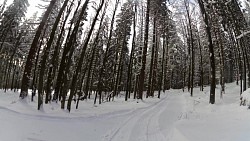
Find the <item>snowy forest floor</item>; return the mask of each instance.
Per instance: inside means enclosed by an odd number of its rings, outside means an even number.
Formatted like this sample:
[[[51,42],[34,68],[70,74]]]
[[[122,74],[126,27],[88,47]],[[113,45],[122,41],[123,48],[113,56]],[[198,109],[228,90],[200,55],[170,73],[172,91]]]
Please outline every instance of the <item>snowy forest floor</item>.
[[[100,105],[93,105],[93,100],[81,101],[78,110],[73,108],[71,113],[60,109],[60,105],[55,103],[47,104],[43,106],[43,110],[39,111],[36,110],[37,102],[32,102],[28,99],[24,100],[19,100],[19,94],[17,93],[0,91],[0,140],[3,141],[213,141],[250,141],[250,110],[247,109],[247,106],[240,106],[239,86],[233,84],[226,84],[226,92],[221,100],[219,94],[220,88],[216,88],[216,104],[212,105],[208,104],[209,96],[209,87],[205,87],[204,92],[200,92],[198,87],[194,89],[194,95],[192,98],[186,89],[183,94],[182,90],[169,90],[162,94],[162,99],[154,98],[149,98],[142,101],[130,100],[126,103],[123,97],[116,98],[114,102],[107,102]]]

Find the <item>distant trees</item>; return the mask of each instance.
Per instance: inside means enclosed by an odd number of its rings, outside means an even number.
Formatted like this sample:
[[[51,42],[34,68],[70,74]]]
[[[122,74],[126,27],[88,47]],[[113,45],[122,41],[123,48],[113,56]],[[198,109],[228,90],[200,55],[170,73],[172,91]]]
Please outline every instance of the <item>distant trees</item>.
[[[20,64],[22,64],[23,55],[24,55],[22,51],[23,51],[22,47],[21,47],[24,42],[23,41],[23,36],[27,35],[27,27],[23,26],[28,22],[24,22],[23,25],[21,24],[26,12],[29,5],[27,0],[22,1],[16,0],[14,0],[13,3],[6,7],[6,2],[8,1],[4,1],[1,8],[0,12],[0,57],[1,65],[0,63],[1,81],[1,88],[5,88],[5,91],[10,88],[13,90],[14,86],[16,89],[18,84],[17,84],[19,77],[20,71],[16,71],[20,69]]]

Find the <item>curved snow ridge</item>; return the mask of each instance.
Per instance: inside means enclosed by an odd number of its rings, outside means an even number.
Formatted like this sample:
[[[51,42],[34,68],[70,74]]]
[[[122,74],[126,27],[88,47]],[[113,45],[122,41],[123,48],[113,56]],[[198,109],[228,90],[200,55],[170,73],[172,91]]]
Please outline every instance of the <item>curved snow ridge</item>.
[[[75,120],[79,120],[84,121],[84,120],[88,121],[93,120],[100,118],[105,119],[116,117],[122,116],[125,115],[130,114],[136,111],[136,109],[131,109],[118,111],[106,113],[98,115],[88,116],[78,116],[70,115],[70,113],[69,112],[67,117],[63,116],[59,116],[49,115],[46,113],[40,113],[35,115],[31,113],[30,114],[26,113],[19,112],[2,106],[0,106],[0,110],[3,110],[12,114],[19,115],[17,116],[27,117],[35,119],[53,120],[71,120],[69,121]],[[144,107],[142,108],[137,108],[139,109],[143,109],[148,107]]]
[[[12,114],[17,114],[19,116],[25,117],[29,117],[29,118],[31,117],[36,119],[40,119],[53,120],[59,120],[57,119],[66,120],[71,118],[69,117],[64,117],[56,116],[52,116],[40,114],[34,115],[35,114],[22,113],[8,108],[0,106],[0,110],[5,110],[3,111],[8,112]]]
[[[144,107],[140,107],[136,108],[136,107],[132,109],[128,109],[122,110],[111,112],[106,113],[95,116],[89,116],[91,117],[95,117],[99,118],[97,117],[107,118],[111,118],[127,115],[132,114],[132,115],[140,110],[147,110],[149,108],[153,107],[159,103],[163,100],[167,98],[167,96],[165,96],[161,99],[159,99],[159,101],[152,103],[151,103],[148,105]],[[142,100],[141,102],[145,103],[146,102]],[[139,101],[138,103],[140,103]]]
[[[47,113],[42,110],[40,112],[39,110],[33,111],[34,109],[29,113],[21,112],[17,110],[13,110],[13,109],[2,106],[0,106],[0,110],[4,110],[10,113],[14,114],[18,114],[18,116],[29,117],[36,119],[56,120],[71,120],[69,121],[75,120],[88,121],[97,119],[102,118],[102,119],[106,119],[123,116],[126,115],[132,114],[138,110],[142,109],[140,110],[146,109],[155,105],[161,101],[161,100],[158,101],[154,103],[145,103],[149,105],[147,105],[143,107],[136,107],[132,109],[125,109],[109,112],[96,115],[79,115],[81,113],[79,110],[79,114],[77,113],[70,113],[66,110],[59,110],[62,112],[53,114],[54,113]],[[24,102],[22,102],[21,101],[22,106],[28,107],[31,108],[27,105],[22,104]],[[56,114],[61,114],[61,116],[55,115]],[[142,102],[144,102],[143,100]]]

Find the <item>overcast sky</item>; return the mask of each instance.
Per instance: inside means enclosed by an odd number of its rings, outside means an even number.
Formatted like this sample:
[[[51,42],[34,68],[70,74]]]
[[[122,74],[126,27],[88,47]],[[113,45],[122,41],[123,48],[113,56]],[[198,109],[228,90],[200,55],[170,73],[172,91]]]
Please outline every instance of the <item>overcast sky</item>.
[[[28,10],[26,14],[26,18],[27,18],[31,17],[37,10],[40,14],[42,11],[38,9],[40,8],[35,7],[39,4],[43,4],[45,3],[40,0],[28,0],[30,5],[28,8]],[[13,1],[14,0],[7,0],[7,5],[11,4]]]

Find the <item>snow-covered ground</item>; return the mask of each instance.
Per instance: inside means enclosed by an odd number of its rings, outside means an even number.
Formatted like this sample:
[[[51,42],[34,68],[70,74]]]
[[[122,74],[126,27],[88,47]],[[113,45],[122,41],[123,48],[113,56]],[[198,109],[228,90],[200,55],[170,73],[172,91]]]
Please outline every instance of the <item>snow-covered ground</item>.
[[[93,100],[81,101],[78,110],[72,109],[71,113],[60,109],[60,105],[55,103],[44,105],[42,111],[36,111],[37,102],[32,102],[28,99],[24,100],[19,100],[18,93],[8,92],[6,93],[0,92],[0,141],[250,141],[250,112],[246,106],[240,106],[239,86],[232,84],[226,84],[226,93],[223,97],[223,99],[219,99],[219,88],[216,89],[217,95],[216,104],[212,105],[208,104],[209,96],[209,87],[205,88],[204,92],[200,92],[198,88],[194,88],[194,95],[192,98],[186,89],[183,94],[182,90],[170,90],[163,94],[161,99],[153,98],[149,98],[142,101],[130,100],[126,103],[123,98],[118,98],[113,102],[107,102],[100,105],[93,105]]]

